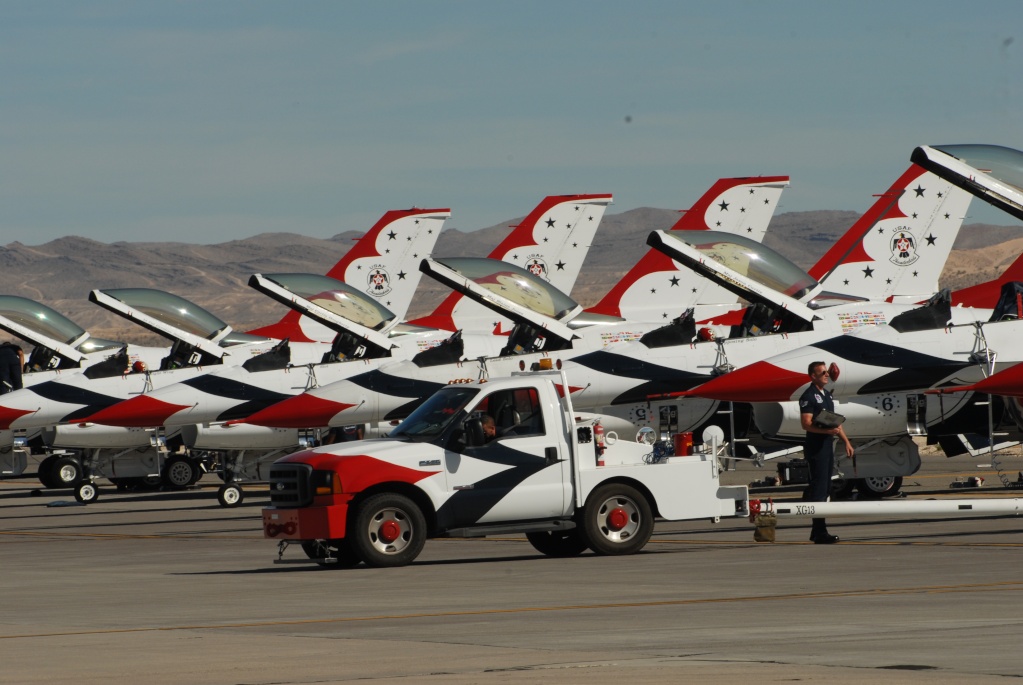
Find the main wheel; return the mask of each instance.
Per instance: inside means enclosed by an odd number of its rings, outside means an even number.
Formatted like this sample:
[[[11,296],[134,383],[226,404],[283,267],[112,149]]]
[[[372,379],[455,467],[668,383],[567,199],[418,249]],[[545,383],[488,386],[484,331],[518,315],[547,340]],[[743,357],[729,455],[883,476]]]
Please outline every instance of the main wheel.
[[[173,455],[165,462],[162,478],[164,483],[170,487],[180,489],[190,486],[198,480],[200,471],[197,464],[190,458],[180,455]]]
[[[559,531],[547,531],[526,533],[527,539],[536,550],[547,556],[560,558],[577,556],[588,549],[588,545],[579,528],[569,530]]]
[[[218,501],[221,506],[229,508],[239,506],[242,502],[244,498],[244,494],[240,486],[234,483],[229,483],[220,487],[218,491]]]
[[[75,499],[82,503],[90,503],[95,501],[98,499],[99,493],[97,486],[93,483],[89,481],[81,482],[76,488],[75,493]]]
[[[424,516],[417,505],[407,497],[397,494],[383,493],[370,497],[359,505],[350,534],[355,551],[367,565],[378,567],[394,567],[408,565],[419,555],[426,541],[426,525]]]
[[[645,497],[631,486],[613,483],[600,487],[589,495],[582,516],[583,536],[595,553],[603,555],[622,555],[636,553],[647,543],[652,533],[654,521],[651,508]]]
[[[867,498],[879,499],[896,495],[900,490],[903,482],[903,478],[898,476],[878,476],[863,478],[857,484],[857,488],[860,494]]]
[[[360,564],[361,560],[348,539],[338,539],[334,540],[311,540],[302,542],[301,546],[308,558],[316,560],[319,565],[328,568],[352,568]],[[318,561],[324,558],[334,558],[337,562],[330,562]]]
[[[56,488],[55,476],[53,472],[53,466],[58,458],[55,454],[43,459],[40,463],[37,472],[37,476],[41,484],[46,488]]]
[[[82,482],[83,476],[81,465],[75,459],[65,456],[60,456],[53,463],[50,470],[50,475],[54,488],[73,488],[77,486]]]

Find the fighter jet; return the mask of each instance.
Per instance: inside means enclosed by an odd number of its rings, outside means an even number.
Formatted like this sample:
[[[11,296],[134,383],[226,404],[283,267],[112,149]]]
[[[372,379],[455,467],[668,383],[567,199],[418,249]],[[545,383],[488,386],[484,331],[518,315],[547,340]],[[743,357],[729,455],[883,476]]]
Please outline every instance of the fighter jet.
[[[260,401],[268,405],[309,389],[328,386],[332,376],[346,378],[365,369],[318,365],[306,377],[294,372],[249,376],[242,371],[219,373],[190,381],[184,386],[141,397],[91,417],[94,421],[126,426],[183,425],[239,420],[258,410]],[[600,324],[606,327],[592,333],[602,344],[638,338],[650,325],[639,328],[611,311],[655,312],[658,326],[668,311],[681,311],[687,300],[705,288],[705,282],[667,260],[663,254],[651,250],[622,281],[631,287],[617,287],[602,302],[603,310],[573,313],[572,326],[576,328]],[[720,179],[675,226],[706,229],[712,218],[731,229],[761,240],[788,176]],[[548,197],[491,255],[491,259],[520,260],[520,255],[536,249],[562,222],[577,239],[591,241],[592,234],[578,234],[582,227],[594,229],[610,196]],[[499,306],[496,311],[485,308],[456,288],[433,314],[416,322],[451,328],[457,327],[454,312],[486,311],[487,317],[477,317],[476,321],[498,321],[494,332],[507,332],[508,317]],[[461,331],[455,342],[442,346],[432,357],[434,366],[441,359],[452,362],[496,356],[505,343],[481,340],[469,329]],[[255,276],[250,284],[286,304],[294,304],[294,288],[274,283],[275,277]],[[558,297],[564,297],[556,284],[565,281],[564,276],[552,276],[548,269],[536,269],[536,257],[526,267],[539,285],[530,292],[542,292],[549,282]],[[408,358],[449,338],[448,332],[427,343],[419,339],[417,347],[394,348],[388,356],[391,361]],[[731,203],[738,205],[733,217],[716,215]],[[660,295],[646,291],[655,282],[664,284]],[[565,261],[555,254],[544,258],[556,264]],[[735,296],[723,292],[722,302],[735,302]],[[567,268],[573,280],[580,269]],[[449,356],[457,346],[460,356]],[[238,435],[243,431],[234,427],[231,433]],[[645,300],[646,309],[636,304]],[[540,326],[556,325],[545,321]]]
[[[89,425],[79,419],[136,394],[201,373],[223,362],[244,364],[251,368],[266,368],[290,363],[318,361],[330,347],[330,342],[316,342],[323,337],[323,326],[290,310],[281,321],[254,334],[237,334],[224,322],[198,306],[169,293],[147,289],[93,290],[90,300],[171,340],[172,346],[139,360],[143,373],[131,373],[133,361],[130,349],[89,369],[81,378],[62,377],[4,396],[0,404],[0,428],[34,429],[53,427],[43,433],[51,446],[65,448],[134,447],[149,445],[150,436],[144,432]],[[446,209],[414,209],[387,212],[329,272],[337,274],[371,272],[372,276],[364,279],[369,309],[383,299],[405,312],[420,276],[415,266],[423,254],[431,250],[450,211]],[[67,366],[80,363],[72,350],[52,339],[32,354],[30,364]],[[16,312],[16,318],[36,317],[72,340],[81,340],[84,332],[78,333],[52,315],[41,320],[37,312]],[[390,288],[390,272],[397,274],[399,283]],[[393,239],[401,244],[383,247]]]

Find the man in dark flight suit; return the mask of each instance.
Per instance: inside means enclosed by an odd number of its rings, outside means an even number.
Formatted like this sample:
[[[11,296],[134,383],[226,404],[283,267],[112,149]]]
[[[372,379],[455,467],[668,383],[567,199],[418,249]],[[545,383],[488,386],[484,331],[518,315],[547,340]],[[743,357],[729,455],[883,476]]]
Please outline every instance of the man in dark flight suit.
[[[801,396],[799,401],[801,424],[806,433],[804,445],[804,457],[808,463],[809,481],[802,500],[813,502],[824,502],[828,500],[831,478],[834,465],[834,436],[839,436],[844,442],[847,456],[853,457],[854,449],[841,426],[832,428],[824,427],[814,422],[821,411],[834,412],[834,403],[831,393],[824,388],[830,378],[824,362],[812,362],[807,369],[812,383]],[[810,539],[814,544],[832,544],[839,542],[839,537],[828,533],[825,518],[813,518]]]

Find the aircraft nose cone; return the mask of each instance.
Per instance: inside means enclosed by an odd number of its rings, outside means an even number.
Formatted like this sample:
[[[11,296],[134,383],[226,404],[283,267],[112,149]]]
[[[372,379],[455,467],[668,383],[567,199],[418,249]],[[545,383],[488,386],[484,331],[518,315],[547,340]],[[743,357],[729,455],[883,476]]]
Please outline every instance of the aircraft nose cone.
[[[171,416],[184,409],[188,409],[189,405],[182,405],[166,402],[147,395],[139,395],[106,408],[82,420],[103,425],[127,427],[138,427],[142,428],[163,426]]]
[[[342,411],[356,405],[329,400],[306,393],[289,398],[257,412],[244,419],[244,423],[277,428],[310,428],[327,426],[331,418]]]
[[[683,394],[722,401],[759,402],[781,402],[791,400],[794,392],[810,381],[806,373],[798,373],[779,367],[767,362],[760,361],[715,378]]]

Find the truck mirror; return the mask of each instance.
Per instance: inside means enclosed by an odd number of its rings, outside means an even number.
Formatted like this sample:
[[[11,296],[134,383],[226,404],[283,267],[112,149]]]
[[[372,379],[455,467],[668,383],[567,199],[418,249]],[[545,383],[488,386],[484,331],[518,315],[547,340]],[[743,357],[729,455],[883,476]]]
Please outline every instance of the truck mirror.
[[[469,418],[463,424],[465,435],[465,441],[466,447],[471,447],[482,446],[486,442],[483,429],[482,421],[478,418]]]

